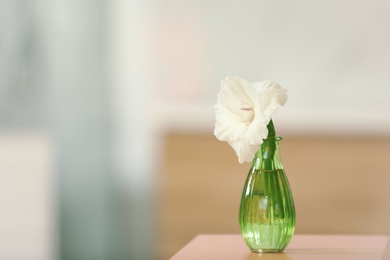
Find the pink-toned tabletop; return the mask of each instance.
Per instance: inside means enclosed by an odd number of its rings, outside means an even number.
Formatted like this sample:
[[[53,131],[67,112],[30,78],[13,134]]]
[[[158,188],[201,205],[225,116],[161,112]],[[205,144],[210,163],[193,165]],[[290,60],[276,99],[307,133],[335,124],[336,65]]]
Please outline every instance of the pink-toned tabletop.
[[[171,258],[173,260],[217,260],[221,259],[242,260],[265,260],[269,259],[278,260],[326,260],[330,259],[335,260],[390,260],[390,241],[389,236],[381,235],[304,235],[298,234],[294,235],[290,243],[283,253],[261,254],[252,253],[247,247],[240,234],[203,234],[197,236]]]

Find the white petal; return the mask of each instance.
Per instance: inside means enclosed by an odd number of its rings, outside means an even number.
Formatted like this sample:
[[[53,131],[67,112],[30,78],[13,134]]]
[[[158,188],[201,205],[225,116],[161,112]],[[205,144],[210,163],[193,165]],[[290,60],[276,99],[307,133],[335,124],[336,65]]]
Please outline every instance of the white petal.
[[[258,103],[259,101],[256,90],[252,84],[244,79],[237,77],[226,77],[221,84],[221,89],[218,98],[218,103],[215,105],[216,119],[214,134],[219,140],[231,142],[241,138],[245,133],[247,131],[254,114],[253,110],[242,110],[240,105],[244,104],[250,109],[254,107],[254,102]]]
[[[273,115],[277,112],[278,108],[284,105],[287,101],[288,97],[287,93],[287,89],[282,88],[280,85],[271,81],[264,81],[253,84],[259,94],[260,98],[261,108],[261,112],[266,119],[267,124],[268,124]]]
[[[227,107],[231,112],[242,117],[243,117],[243,113],[247,113],[241,109],[242,102],[243,102],[254,108],[254,103],[258,103],[258,98],[257,91],[251,83],[244,79],[237,77],[226,77],[221,83],[221,88],[220,92],[218,96],[218,100],[222,105]]]
[[[243,137],[243,140],[248,143],[252,145],[258,145],[262,143],[262,140],[267,138],[268,134],[267,124],[266,119],[260,112],[255,112],[255,117],[251,124],[248,127],[248,128]]]
[[[251,145],[241,140],[239,141],[231,142],[229,143],[235,151],[239,161],[239,163],[249,162],[253,162],[252,161],[256,153],[260,146],[261,145]]]
[[[214,134],[219,140],[223,141],[227,141],[229,142],[234,141],[242,137],[245,133],[247,131],[248,125],[241,120],[241,118],[233,113],[227,108],[223,106],[218,102],[215,107],[216,113],[216,121],[215,125]]]

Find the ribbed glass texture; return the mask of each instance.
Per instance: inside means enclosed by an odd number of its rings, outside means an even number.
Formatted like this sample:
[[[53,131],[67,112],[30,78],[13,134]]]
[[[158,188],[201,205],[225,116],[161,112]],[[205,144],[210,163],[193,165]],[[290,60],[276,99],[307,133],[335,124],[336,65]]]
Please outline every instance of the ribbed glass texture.
[[[251,251],[261,253],[279,252],[283,251],[290,241],[294,232],[295,226],[295,208],[290,186],[282,165],[279,152],[279,143],[281,137],[265,139],[252,163],[242,194],[239,215],[240,228],[244,239]]]

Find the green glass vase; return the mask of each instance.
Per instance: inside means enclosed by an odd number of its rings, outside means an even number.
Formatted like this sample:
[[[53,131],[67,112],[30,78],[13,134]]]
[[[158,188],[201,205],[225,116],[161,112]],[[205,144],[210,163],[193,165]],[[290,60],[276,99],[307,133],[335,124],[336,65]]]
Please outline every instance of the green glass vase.
[[[281,162],[279,150],[279,143],[282,137],[268,137],[262,144],[260,148],[257,152],[251,166],[242,194],[239,213],[239,221],[242,235],[247,245],[252,252],[261,253],[273,253],[282,252],[286,247],[290,241],[294,232],[296,219],[294,202],[290,186]]]

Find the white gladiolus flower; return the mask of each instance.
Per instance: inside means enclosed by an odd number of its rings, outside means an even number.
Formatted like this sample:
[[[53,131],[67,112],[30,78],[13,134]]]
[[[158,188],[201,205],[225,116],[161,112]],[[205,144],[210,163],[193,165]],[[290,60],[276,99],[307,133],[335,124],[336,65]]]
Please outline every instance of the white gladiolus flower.
[[[287,89],[284,89],[279,85],[271,81],[266,81],[251,83],[244,79],[237,77],[227,77],[222,81],[217,103],[215,106],[216,116],[216,120],[214,134],[219,140],[226,141],[232,146],[236,153],[240,163],[252,161],[263,140],[267,138],[268,132],[267,126],[273,116],[277,111],[277,109],[285,104],[288,98],[287,93]]]

